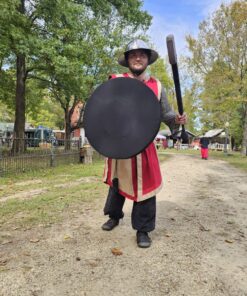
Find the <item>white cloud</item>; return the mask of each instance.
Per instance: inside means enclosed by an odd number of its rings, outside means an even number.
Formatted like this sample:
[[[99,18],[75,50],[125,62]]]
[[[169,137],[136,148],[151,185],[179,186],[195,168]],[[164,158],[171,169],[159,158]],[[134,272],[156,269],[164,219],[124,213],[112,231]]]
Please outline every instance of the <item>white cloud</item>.
[[[188,5],[192,5],[197,7],[201,9],[201,15],[205,17],[205,18],[207,17],[220,7],[221,4],[228,4],[232,2],[232,0],[184,0],[184,3]]]
[[[187,51],[186,46],[185,36],[190,34],[191,35],[196,36],[198,31],[199,22],[205,19],[210,15],[217,9],[219,8],[222,3],[229,4],[232,0],[182,0],[184,5],[196,7],[199,12],[197,16],[192,15],[190,16],[188,11],[185,12],[185,15],[179,14],[174,15],[166,14],[166,10],[165,7],[160,9],[160,13],[153,14],[150,12],[153,16],[153,23],[151,27],[148,32],[151,38],[151,39],[159,53],[163,57],[167,57],[166,40],[166,36],[170,34],[174,34],[176,46],[178,56],[185,53]]]

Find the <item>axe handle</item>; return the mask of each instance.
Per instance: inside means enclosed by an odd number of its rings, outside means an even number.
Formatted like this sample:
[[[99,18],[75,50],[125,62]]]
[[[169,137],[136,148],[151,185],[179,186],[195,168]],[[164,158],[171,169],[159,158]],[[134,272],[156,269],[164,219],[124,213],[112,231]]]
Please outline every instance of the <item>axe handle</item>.
[[[175,88],[177,101],[178,109],[179,114],[182,115],[184,111],[183,106],[182,96],[181,94],[180,83],[179,76],[178,67],[177,63],[171,65],[172,67],[173,76]]]
[[[175,87],[177,101],[178,111],[181,116],[184,113],[182,97],[181,93],[180,84],[179,76],[178,67],[177,63],[171,65],[172,67],[173,76]],[[181,137],[186,143],[188,139],[188,138],[187,134],[185,130],[185,126],[183,124],[182,126],[182,130]]]
[[[174,36],[171,34],[166,37],[166,41],[168,53],[169,61],[172,67],[173,76],[175,87],[177,102],[179,114],[182,115],[183,113],[183,105],[181,92],[180,88],[179,71],[178,73],[177,57],[175,43]]]
[[[182,115],[184,111],[183,108],[183,104],[180,86],[179,73],[178,71],[177,58],[175,46],[174,36],[172,35],[168,35],[166,39],[167,46],[168,52],[169,61],[172,67],[173,76],[176,94],[178,109],[179,114]],[[188,143],[188,135],[185,129],[184,125],[182,125],[181,139],[182,139],[184,143]]]

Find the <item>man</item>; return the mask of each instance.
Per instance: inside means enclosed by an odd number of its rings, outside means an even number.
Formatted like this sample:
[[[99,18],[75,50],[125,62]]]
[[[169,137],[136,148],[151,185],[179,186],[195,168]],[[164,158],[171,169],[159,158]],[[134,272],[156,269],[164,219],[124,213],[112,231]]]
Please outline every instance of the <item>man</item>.
[[[207,137],[203,137],[200,139],[201,153],[201,158],[205,160],[209,159],[208,158],[208,153],[209,139]]]
[[[162,184],[162,180],[157,153],[154,143],[151,143],[143,152],[129,159],[107,159],[104,174],[104,182],[110,186],[108,195],[104,209],[104,214],[109,216],[110,219],[102,225],[102,229],[108,231],[112,230],[119,224],[119,220],[125,215],[122,210],[126,198],[133,200],[132,217],[131,215],[133,229],[137,230],[137,245],[142,248],[150,247],[151,241],[148,233],[155,229],[156,207],[156,194],[161,190]],[[162,119],[169,127],[172,131],[181,124],[185,124],[186,120],[186,115],[176,115],[169,105],[163,88],[158,80],[148,75],[146,71],[148,66],[156,61],[158,57],[158,53],[148,47],[146,43],[140,39],[136,39],[128,44],[123,56],[119,57],[119,64],[129,68],[129,72],[124,74],[110,75],[111,80],[118,77],[127,77],[140,80],[154,92],[161,105],[162,115]]]

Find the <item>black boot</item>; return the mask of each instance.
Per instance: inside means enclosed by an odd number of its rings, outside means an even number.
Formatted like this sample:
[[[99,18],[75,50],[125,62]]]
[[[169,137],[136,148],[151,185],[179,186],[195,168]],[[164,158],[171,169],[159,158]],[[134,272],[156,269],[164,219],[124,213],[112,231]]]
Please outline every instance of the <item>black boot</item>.
[[[137,243],[138,247],[143,248],[147,248],[151,246],[151,241],[150,237],[149,237],[147,232],[137,231]]]
[[[119,220],[111,218],[109,220],[102,225],[102,229],[106,231],[110,231],[114,228],[119,224]]]

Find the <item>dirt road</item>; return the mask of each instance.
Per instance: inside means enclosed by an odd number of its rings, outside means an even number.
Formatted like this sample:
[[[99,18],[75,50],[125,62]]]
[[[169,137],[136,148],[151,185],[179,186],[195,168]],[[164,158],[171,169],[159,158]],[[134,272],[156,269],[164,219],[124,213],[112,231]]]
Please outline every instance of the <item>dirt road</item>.
[[[151,235],[153,242],[150,249],[139,249],[136,245],[135,234],[130,225],[131,201],[125,204],[125,217],[119,226],[111,232],[102,232],[100,226],[106,220],[102,213],[104,199],[98,200],[93,204],[87,205],[79,212],[74,212],[61,223],[48,228],[40,227],[24,231],[16,230],[8,234],[14,242],[0,245],[0,296],[74,296],[78,295],[97,296],[147,295],[196,296],[247,296],[247,175],[219,160],[202,160],[194,156],[176,155],[163,164],[164,187],[157,199],[158,212],[156,229]],[[111,248],[118,248],[123,254],[116,256],[111,253]]]

